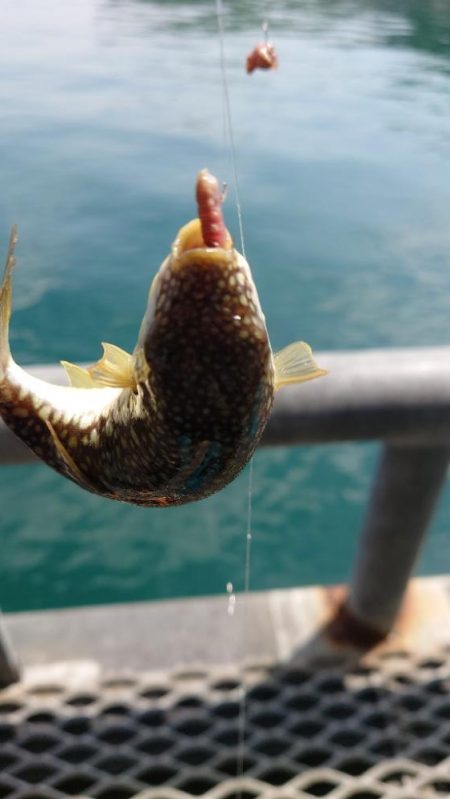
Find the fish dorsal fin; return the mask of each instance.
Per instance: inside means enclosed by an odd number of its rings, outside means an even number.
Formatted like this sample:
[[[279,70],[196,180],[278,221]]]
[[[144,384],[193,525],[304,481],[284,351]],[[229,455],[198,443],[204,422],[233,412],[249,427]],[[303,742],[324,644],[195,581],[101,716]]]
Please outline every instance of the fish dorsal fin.
[[[66,361],[61,361],[61,364],[64,368],[68,377],[71,386],[75,388],[98,388],[99,386],[95,382],[87,370],[79,366]]]
[[[327,374],[326,370],[319,368],[314,360],[310,346],[304,342],[296,342],[289,345],[274,355],[275,377],[275,391],[283,386],[291,384],[304,382]]]
[[[133,356],[115,345],[107,343],[102,343],[104,353],[101,359],[86,370],[98,386],[119,387],[136,389],[136,383],[133,365]]]

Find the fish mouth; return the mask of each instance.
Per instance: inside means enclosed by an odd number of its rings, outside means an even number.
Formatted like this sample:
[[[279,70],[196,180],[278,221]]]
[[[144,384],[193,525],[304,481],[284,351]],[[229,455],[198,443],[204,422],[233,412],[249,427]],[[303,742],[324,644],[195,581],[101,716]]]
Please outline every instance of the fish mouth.
[[[233,257],[234,252],[232,239],[227,229],[224,246],[209,246],[205,243],[203,235],[201,222],[198,218],[192,220],[181,228],[172,246],[172,263],[174,262],[181,266],[194,261],[205,261],[223,262],[225,259],[228,263]]]

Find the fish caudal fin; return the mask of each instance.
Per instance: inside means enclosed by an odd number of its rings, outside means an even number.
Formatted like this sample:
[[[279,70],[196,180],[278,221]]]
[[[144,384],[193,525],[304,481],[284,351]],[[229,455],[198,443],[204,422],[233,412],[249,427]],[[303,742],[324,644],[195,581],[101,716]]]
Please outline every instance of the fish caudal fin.
[[[290,384],[305,382],[327,374],[327,371],[318,367],[313,357],[311,347],[304,342],[296,342],[289,345],[274,355],[275,379],[275,390]]]
[[[3,278],[0,290],[0,382],[4,377],[5,371],[11,356],[9,342],[9,323],[11,314],[12,292],[12,274],[16,261],[14,253],[17,240],[17,227],[13,226],[10,236]]]
[[[112,387],[123,388],[128,387],[134,390],[136,386],[136,381],[134,373],[133,358],[130,354],[115,345],[102,343],[104,354],[100,360],[87,369],[65,361],[60,361],[67,374],[72,387],[81,388],[93,388]]]

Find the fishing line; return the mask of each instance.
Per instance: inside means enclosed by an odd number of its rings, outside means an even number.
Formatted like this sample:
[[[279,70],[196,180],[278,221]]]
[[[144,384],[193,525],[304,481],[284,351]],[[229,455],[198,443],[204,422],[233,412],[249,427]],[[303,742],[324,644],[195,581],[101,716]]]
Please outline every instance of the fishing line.
[[[246,258],[240,195],[237,167],[236,150],[233,129],[231,107],[225,61],[224,32],[223,18],[224,14],[222,0],[216,0],[216,11],[219,40],[219,51],[223,101],[225,124],[225,134],[228,138],[231,157],[232,170],[239,230],[242,255]]]
[[[253,507],[252,508],[253,491],[253,457],[252,457],[249,464],[248,494],[247,511],[246,545],[245,558],[244,585],[244,592],[248,593],[250,589],[250,561],[252,537],[252,513]]]
[[[224,31],[223,18],[224,14],[222,0],[216,0],[216,10],[219,40],[220,67],[222,86],[223,109],[225,126],[225,141],[228,137],[228,145],[231,156],[232,171],[242,255],[246,258],[245,246],[237,164],[236,151],[232,121],[231,106],[225,60]],[[246,531],[244,564],[243,609],[243,625],[246,639],[248,639],[249,619],[248,611],[250,587],[252,532],[253,465],[253,458],[249,462]],[[236,768],[238,777],[242,777],[244,772],[245,742],[245,735],[247,716],[247,708],[245,684],[242,680],[238,725],[237,759]],[[242,797],[242,791],[238,796]]]
[[[243,625],[248,641],[249,619],[249,607],[250,585],[252,535],[253,487],[253,456],[249,464],[247,507],[247,517],[245,546],[244,589]],[[245,683],[243,682],[240,700],[240,706],[238,724],[237,774],[238,777],[242,777],[244,772],[245,742],[245,735],[247,716],[247,700],[245,687]]]

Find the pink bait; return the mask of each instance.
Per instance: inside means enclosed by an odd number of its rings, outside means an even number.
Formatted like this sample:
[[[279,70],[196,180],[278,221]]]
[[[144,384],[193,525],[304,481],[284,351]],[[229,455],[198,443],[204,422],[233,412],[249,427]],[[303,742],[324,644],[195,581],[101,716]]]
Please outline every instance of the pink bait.
[[[198,173],[196,188],[196,198],[198,206],[198,213],[201,225],[204,246],[226,248],[228,239],[227,231],[224,223],[222,211],[223,195],[217,180],[207,169],[203,169]]]
[[[256,69],[264,69],[266,70],[276,68],[278,67],[278,59],[273,45],[269,42],[260,42],[248,56],[247,58],[246,67],[247,73],[251,73]]]

